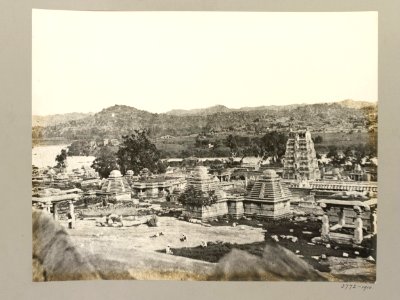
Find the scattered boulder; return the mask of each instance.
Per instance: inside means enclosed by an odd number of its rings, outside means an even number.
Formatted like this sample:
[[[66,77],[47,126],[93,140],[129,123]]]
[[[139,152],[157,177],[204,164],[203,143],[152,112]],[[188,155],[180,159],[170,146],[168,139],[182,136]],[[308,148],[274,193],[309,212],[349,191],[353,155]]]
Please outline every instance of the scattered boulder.
[[[355,255],[359,255],[360,254],[359,251],[354,251],[354,252]]]
[[[173,255],[173,251],[171,249],[169,245],[166,247],[166,254],[170,254]]]
[[[331,245],[330,244],[326,244],[326,248],[331,248]]]
[[[321,237],[315,237],[311,239],[311,242],[315,244],[318,244],[322,242],[322,241]]]
[[[279,242],[279,239],[277,235],[272,235],[271,237],[274,241]]]
[[[365,259],[369,262],[375,262],[375,259],[371,256],[370,256]]]
[[[294,243],[298,241],[298,238],[296,237],[292,237],[291,241]]]
[[[146,224],[150,227],[157,227],[159,223],[158,218],[156,215],[152,215],[147,221]]]
[[[328,257],[324,254],[322,254],[321,257],[321,259],[326,260],[327,258]]]
[[[345,252],[343,252],[343,257],[349,257],[349,254]]]
[[[271,245],[267,244],[261,258],[238,249],[234,249],[220,260],[216,266],[214,274],[209,277],[208,280],[247,280],[252,281],[261,280],[278,281],[282,280],[289,281],[326,281],[326,279],[310,265],[290,251],[278,245]]]
[[[235,223],[232,223],[232,226],[235,227],[237,226],[237,223],[233,222]]]
[[[289,229],[289,232],[293,233],[295,231],[293,229]]]

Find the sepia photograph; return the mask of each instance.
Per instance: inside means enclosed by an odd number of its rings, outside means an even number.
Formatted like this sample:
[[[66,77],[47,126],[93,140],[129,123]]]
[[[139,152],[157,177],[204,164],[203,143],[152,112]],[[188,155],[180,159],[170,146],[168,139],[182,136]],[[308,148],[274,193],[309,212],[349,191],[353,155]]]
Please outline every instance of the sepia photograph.
[[[250,281],[294,281],[375,283],[377,277],[378,151],[378,12],[264,12],[178,11],[80,11],[32,9],[32,281],[109,280]]]

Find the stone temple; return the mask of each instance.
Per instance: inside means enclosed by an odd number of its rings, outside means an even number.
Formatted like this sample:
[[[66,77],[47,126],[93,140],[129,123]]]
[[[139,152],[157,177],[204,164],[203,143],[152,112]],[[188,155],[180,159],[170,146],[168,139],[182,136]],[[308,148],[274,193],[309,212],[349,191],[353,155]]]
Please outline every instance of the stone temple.
[[[311,138],[311,133],[307,130],[300,130],[298,131],[290,131],[286,147],[286,151],[284,161],[283,175],[281,176],[285,179],[308,180],[315,180],[321,178],[313,142]]]
[[[98,195],[111,196],[115,197],[116,200],[121,201],[131,201],[131,189],[126,179],[124,178],[119,170],[113,170],[110,174],[108,178],[104,181],[101,187],[101,190],[97,192]]]
[[[257,217],[273,219],[278,219],[290,215],[290,204],[291,194],[286,186],[274,170],[266,170],[254,184],[244,200],[244,211],[245,215],[252,215]]]

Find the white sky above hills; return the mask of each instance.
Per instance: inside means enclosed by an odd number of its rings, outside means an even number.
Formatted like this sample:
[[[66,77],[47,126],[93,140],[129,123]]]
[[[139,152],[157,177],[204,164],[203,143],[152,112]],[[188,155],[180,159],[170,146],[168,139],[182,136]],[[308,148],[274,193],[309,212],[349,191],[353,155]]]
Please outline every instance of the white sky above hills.
[[[208,12],[86,12],[39,10],[33,12],[32,69],[32,114],[37,115],[76,112],[97,112],[104,108],[117,104],[132,106],[139,109],[160,113],[175,109],[189,109],[207,107],[219,104],[231,108],[302,103],[332,102],[346,99],[378,101],[378,13],[372,12],[316,13]]]

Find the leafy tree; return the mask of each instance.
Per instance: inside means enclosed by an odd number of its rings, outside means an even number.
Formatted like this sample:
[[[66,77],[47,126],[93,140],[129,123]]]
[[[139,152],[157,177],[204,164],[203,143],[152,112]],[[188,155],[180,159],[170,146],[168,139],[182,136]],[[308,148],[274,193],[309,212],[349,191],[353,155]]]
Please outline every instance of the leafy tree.
[[[336,146],[332,145],[328,147],[328,151],[329,150],[327,154],[327,158],[331,158],[338,157],[338,150]]]
[[[316,136],[313,140],[315,144],[319,144],[323,142],[323,140],[322,136],[318,135],[319,136]]]
[[[193,186],[189,186],[179,197],[178,200],[182,205],[186,205],[198,207],[206,206],[210,206],[215,203],[216,203],[217,199],[217,196],[215,195],[215,191],[205,192],[200,191],[196,190]]]
[[[260,147],[264,157],[272,156],[274,161],[280,161],[283,156],[285,153],[286,149],[287,137],[284,133],[280,133],[275,131],[273,131],[266,133],[261,139],[260,143],[261,143]]]
[[[118,163],[122,172],[124,173],[128,170],[132,170],[136,173],[139,173],[141,169],[145,168],[149,169],[153,173],[160,173],[165,171],[165,166],[162,164],[160,162],[161,155],[154,144],[150,141],[147,135],[146,131],[135,130],[133,134],[125,136],[123,136],[123,141],[120,146],[117,155]]]
[[[56,156],[56,158],[55,159],[57,163],[56,167],[59,168],[66,168],[67,164],[66,162],[67,158],[67,151],[66,149],[62,149],[60,154]]]
[[[86,140],[80,140],[72,143],[68,148],[68,155],[71,156],[88,156],[91,154],[91,150],[90,143]]]
[[[109,175],[111,171],[120,169],[119,168],[119,167],[116,155],[109,146],[104,146],[106,147],[102,147],[93,163],[91,167],[95,169],[99,174],[102,178],[107,178]]]
[[[230,148],[231,152],[236,152],[238,148],[238,144],[237,137],[231,134],[227,137],[225,144],[226,142],[226,145]]]

